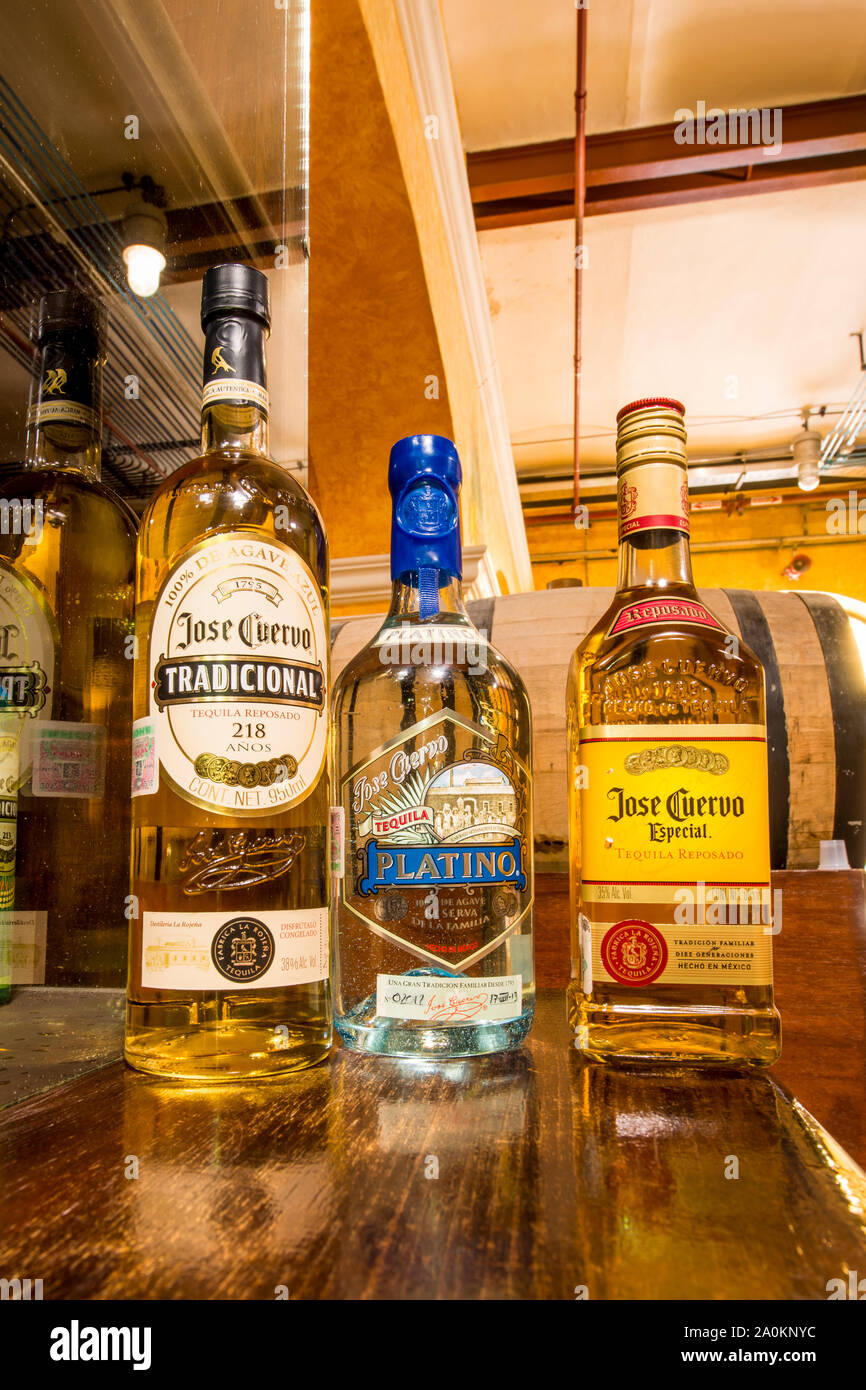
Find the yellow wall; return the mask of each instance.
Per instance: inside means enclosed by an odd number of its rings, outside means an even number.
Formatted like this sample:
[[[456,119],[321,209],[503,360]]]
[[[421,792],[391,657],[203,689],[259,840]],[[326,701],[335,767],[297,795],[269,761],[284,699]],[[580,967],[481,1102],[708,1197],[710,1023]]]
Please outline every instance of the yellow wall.
[[[729,516],[717,511],[692,512],[693,565],[697,586],[771,590],[806,589],[842,593],[866,601],[866,534],[829,537],[825,494],[817,498],[763,507],[747,507],[740,515]],[[616,581],[616,519],[593,520],[590,512],[590,529],[577,530],[569,521],[527,524],[535,587],[543,589],[550,580],[563,577],[579,577],[586,585],[613,586]],[[791,582],[780,573],[796,553],[805,553],[813,563],[799,582]],[[721,542],[755,542],[757,548],[703,551],[694,547]],[[779,539],[803,536],[815,536],[815,541],[780,545]],[[583,560],[582,552],[609,550],[607,558]],[[570,560],[547,560],[551,554],[571,554]],[[866,531],[866,515],[861,519]]]

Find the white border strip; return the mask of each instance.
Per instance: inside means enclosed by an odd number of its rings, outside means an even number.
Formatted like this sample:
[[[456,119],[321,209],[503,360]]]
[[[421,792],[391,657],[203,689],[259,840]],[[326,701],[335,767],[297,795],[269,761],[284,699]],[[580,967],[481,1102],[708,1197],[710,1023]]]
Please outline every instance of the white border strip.
[[[498,367],[444,30],[437,0],[393,0],[421,119],[435,113],[439,122],[438,139],[426,141],[474,365],[477,388],[490,443],[502,501],[504,522],[514,563],[523,589],[534,589],[530,557]]]

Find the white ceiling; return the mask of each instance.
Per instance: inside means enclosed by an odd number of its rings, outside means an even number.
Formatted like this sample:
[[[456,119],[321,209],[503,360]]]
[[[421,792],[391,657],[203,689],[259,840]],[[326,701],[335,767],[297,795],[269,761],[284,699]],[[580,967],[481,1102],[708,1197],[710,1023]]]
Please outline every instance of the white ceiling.
[[[615,410],[638,394],[674,394],[686,403],[692,456],[751,449],[792,439],[803,406],[844,405],[858,379],[858,354],[851,332],[866,328],[866,185],[866,181],[790,193],[765,194],[717,202],[587,218],[585,235],[589,263],[584,274],[582,448],[584,463],[611,463]],[[862,0],[760,0],[747,6],[738,0],[606,0],[588,9],[588,125],[590,132],[672,121],[678,107],[772,105],[828,98],[866,90],[866,15]],[[564,221],[482,232],[480,242],[517,470],[567,463],[572,453],[573,223]],[[464,144],[469,151],[573,135],[575,8],[564,0],[441,0]]]
[[[866,328],[866,181],[829,188],[595,218],[587,220],[581,434],[586,464],[612,459],[614,417],[620,405],[641,395],[672,394],[686,403],[691,454],[723,452],[789,440],[798,427],[803,406],[844,404],[858,379],[858,349],[849,332]],[[573,228],[569,222],[483,232],[480,240],[516,466],[570,459],[572,450]]]
[[[723,107],[795,103],[858,92],[866,89],[866,14],[860,0],[715,0],[601,0],[588,6],[587,123],[591,133],[673,121],[677,107],[693,107],[699,98]],[[574,132],[575,9],[570,0],[440,0],[465,147],[475,150],[568,137]]]

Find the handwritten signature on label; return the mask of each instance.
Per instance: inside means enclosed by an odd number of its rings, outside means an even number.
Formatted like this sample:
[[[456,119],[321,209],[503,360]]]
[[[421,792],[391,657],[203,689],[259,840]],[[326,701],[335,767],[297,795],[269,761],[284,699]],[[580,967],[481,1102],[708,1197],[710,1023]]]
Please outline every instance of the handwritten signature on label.
[[[305,846],[307,837],[296,832],[253,831],[234,829],[229,831],[202,830],[193,839],[179,865],[184,894],[195,895],[211,891],[244,888],[275,879],[288,872]]]

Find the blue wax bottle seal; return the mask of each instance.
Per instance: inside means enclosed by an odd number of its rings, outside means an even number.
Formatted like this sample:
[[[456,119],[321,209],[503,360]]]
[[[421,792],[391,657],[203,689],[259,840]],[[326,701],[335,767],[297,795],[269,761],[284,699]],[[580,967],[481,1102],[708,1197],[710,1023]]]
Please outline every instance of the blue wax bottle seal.
[[[438,610],[438,589],[454,578],[462,579],[462,558],[459,509],[459,490],[463,474],[455,444],[445,437],[434,435],[412,435],[397,441],[391,449],[389,464],[389,488],[393,501],[391,552],[391,578],[419,587],[422,592],[421,617],[432,617]],[[432,597],[434,589],[437,597],[434,605]]]

